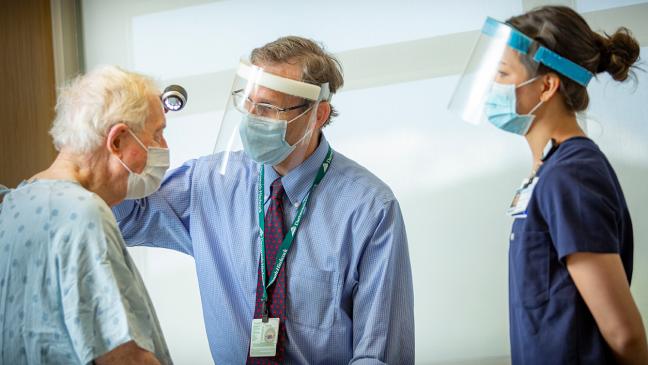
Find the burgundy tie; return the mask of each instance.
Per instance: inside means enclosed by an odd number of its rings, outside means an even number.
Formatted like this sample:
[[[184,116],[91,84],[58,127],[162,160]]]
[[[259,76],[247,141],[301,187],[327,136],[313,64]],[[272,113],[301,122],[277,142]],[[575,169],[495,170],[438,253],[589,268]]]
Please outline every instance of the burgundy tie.
[[[279,248],[284,238],[283,203],[283,199],[284,189],[282,185],[281,178],[277,178],[271,185],[271,203],[265,215],[265,230],[266,262],[267,278],[269,278],[274,266]],[[248,353],[248,357],[247,364],[279,364],[283,363],[285,357],[286,329],[285,325],[286,289],[286,260],[283,264],[274,284],[268,290],[268,296],[269,318],[280,318],[280,323],[276,357],[260,357],[250,358]],[[259,269],[254,318],[262,318],[262,299],[263,293],[260,264]]]

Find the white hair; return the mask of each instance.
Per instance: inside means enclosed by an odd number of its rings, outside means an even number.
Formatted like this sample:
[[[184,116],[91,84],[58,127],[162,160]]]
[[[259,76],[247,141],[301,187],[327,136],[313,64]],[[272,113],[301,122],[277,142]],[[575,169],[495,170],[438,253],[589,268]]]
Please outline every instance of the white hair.
[[[152,79],[146,76],[124,70],[115,66],[101,66],[86,74],[77,77],[68,85],[61,89],[56,106],[56,115],[50,132],[56,149],[60,151],[64,147],[76,153],[89,153],[101,146],[110,128],[118,123],[124,123],[135,132],[142,130],[149,113],[149,97],[159,95],[159,90]]]

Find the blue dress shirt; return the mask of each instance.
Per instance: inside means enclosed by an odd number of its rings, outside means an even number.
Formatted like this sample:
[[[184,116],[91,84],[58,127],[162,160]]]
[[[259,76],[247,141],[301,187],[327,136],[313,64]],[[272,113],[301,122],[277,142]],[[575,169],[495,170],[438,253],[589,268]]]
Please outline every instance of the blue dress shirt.
[[[314,191],[284,266],[287,276],[287,326],[286,364],[414,364],[413,289],[406,234],[399,204],[390,189],[373,174],[339,153],[335,153],[327,175]],[[230,153],[226,175],[221,175],[218,171],[222,155],[215,154],[190,161],[168,173],[159,191],[141,201],[126,201],[113,209],[127,244],[170,248],[193,256],[195,260],[208,339],[214,361],[219,364],[244,364],[249,350],[250,334],[255,302],[260,248],[256,195],[259,166],[242,152]],[[308,192],[329,147],[327,140],[322,136],[319,146],[305,161],[281,178],[285,188],[284,205],[287,225],[292,222],[300,202]],[[279,176],[271,166],[265,166],[265,205],[267,210],[270,185]]]

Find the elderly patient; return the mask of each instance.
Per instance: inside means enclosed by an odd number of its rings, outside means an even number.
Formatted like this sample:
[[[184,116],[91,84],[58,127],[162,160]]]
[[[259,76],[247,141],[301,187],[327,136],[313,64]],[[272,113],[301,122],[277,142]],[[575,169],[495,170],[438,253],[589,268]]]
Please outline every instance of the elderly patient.
[[[0,341],[0,364],[136,364],[172,364],[153,306],[138,272],[124,245],[122,237],[109,207],[125,199],[145,196],[157,189],[169,163],[167,146],[163,136],[165,117],[158,90],[149,78],[106,65],[78,78],[60,93],[51,135],[59,154],[51,166],[12,190],[0,189]]]

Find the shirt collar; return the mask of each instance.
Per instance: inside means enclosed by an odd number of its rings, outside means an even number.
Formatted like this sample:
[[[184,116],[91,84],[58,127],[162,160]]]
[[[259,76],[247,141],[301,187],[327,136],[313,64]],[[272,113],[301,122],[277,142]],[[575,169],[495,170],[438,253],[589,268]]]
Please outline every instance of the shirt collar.
[[[551,154],[553,154],[557,148],[558,144],[557,144],[555,139],[551,138],[547,143],[544,148],[542,157],[541,159],[543,162],[550,157]]]
[[[328,152],[329,144],[322,133],[321,138],[318,146],[314,152],[304,161],[299,165],[291,170],[286,175],[282,177],[282,183],[287,196],[291,205],[297,207],[306,195],[311,187],[317,173]],[[270,195],[270,189],[272,182],[281,176],[269,165],[264,165],[265,174],[264,181],[264,197],[266,202]]]

